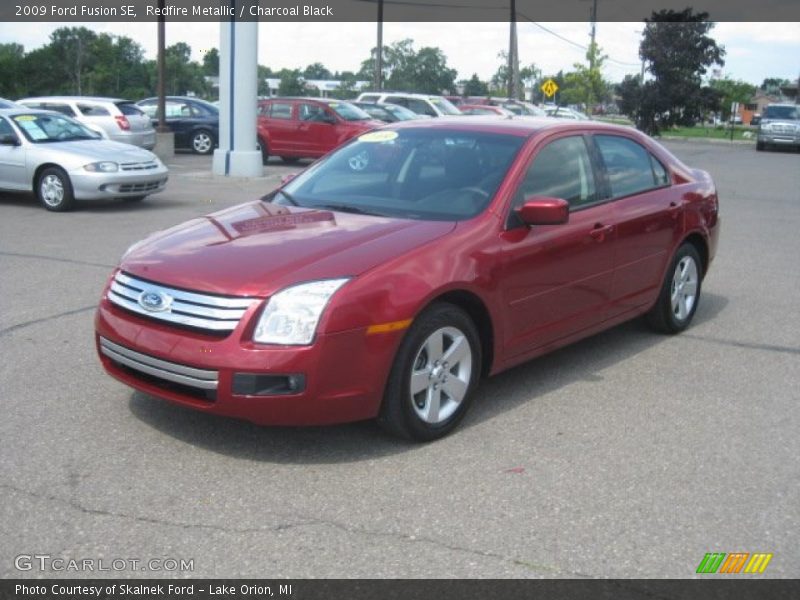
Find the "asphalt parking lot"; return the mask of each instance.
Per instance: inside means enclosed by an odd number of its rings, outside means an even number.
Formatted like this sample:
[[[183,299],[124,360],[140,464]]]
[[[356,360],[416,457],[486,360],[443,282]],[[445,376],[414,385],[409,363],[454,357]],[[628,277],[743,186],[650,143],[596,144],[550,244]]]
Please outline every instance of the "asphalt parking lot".
[[[637,320],[485,381],[470,414],[455,435],[426,446],[389,439],[371,422],[328,428],[265,428],[195,413],[135,392],[105,375],[93,351],[93,310],[106,279],[125,248],[152,231],[264,194],[294,168],[270,162],[262,179],[231,181],[210,176],[210,159],[179,154],[172,162],[168,190],[137,205],[115,202],[81,203],[75,213],[50,214],[25,195],[0,195],[0,379],[3,412],[0,429],[0,577],[59,576],[332,577],[691,577],[706,552],[773,552],[765,577],[800,577],[800,267],[800,153],[756,153],[754,146],[671,142],[666,145],[689,165],[711,171],[721,196],[722,238],[692,329],[677,337],[656,336]],[[193,559],[193,571],[60,572],[16,569],[15,557],[36,554],[67,559]]]

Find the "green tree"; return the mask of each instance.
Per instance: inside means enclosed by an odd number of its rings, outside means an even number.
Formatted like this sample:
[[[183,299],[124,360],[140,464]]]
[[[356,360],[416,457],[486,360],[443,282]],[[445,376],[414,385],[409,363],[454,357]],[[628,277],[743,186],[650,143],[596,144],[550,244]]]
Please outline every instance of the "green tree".
[[[479,79],[476,73],[473,73],[472,77],[464,84],[464,96],[486,96],[489,92],[487,84]]]
[[[750,102],[757,89],[756,86],[740,80],[733,80],[729,78],[711,80],[710,86],[713,90],[717,91],[721,102],[721,107],[724,121],[728,119],[730,115],[730,110],[732,102],[737,102],[742,104]]]
[[[202,68],[199,64],[190,60],[191,54],[191,47],[183,41],[165,48],[165,65],[167,94],[174,95],[185,95],[191,92],[200,95],[205,95],[208,91],[208,86],[205,81]]]
[[[0,44],[0,96],[11,98],[17,98],[26,94],[24,78],[24,62],[25,54],[23,45],[13,43]]]
[[[202,66],[203,74],[206,76],[219,76],[219,52],[217,48],[212,48],[203,53]]]
[[[303,78],[300,71],[297,69],[292,70],[288,69],[283,69],[277,74],[280,79],[278,94],[281,96],[302,96],[306,95],[306,90]]]
[[[60,80],[65,79],[66,87],[74,94],[81,95],[85,94],[84,85],[86,77],[96,62],[97,56],[93,51],[98,34],[84,27],[64,27],[56,30],[50,35],[51,41],[49,45],[53,55],[58,57],[57,65],[61,73]]]
[[[328,80],[333,79],[333,74],[321,63],[317,62],[307,66],[302,73],[303,79],[309,80],[313,79],[320,80]]]
[[[607,56],[602,54],[597,43],[591,43],[586,54],[587,64],[574,63],[575,71],[565,76],[565,87],[564,94],[572,94],[569,102],[564,97],[565,102],[571,104],[582,104],[589,114],[594,105],[606,98],[607,94],[607,85],[602,76],[601,70]]]
[[[457,72],[453,69],[447,67],[446,56],[439,48],[425,47],[416,52],[413,47],[413,40],[405,39],[384,47],[383,69],[383,79],[385,88],[414,92],[437,94],[454,89]],[[362,79],[373,81],[376,67],[377,48],[373,48],[370,57],[362,63],[358,76]]]
[[[676,125],[692,125],[708,108],[708,102],[715,96],[702,88],[702,77],[712,65],[724,65],[725,50],[708,35],[714,24],[708,21],[708,12],[695,13],[690,7],[682,11],[662,10],[654,13],[647,19],[639,52],[653,78],[642,86],[640,124],[648,133],[656,133],[659,129]]]

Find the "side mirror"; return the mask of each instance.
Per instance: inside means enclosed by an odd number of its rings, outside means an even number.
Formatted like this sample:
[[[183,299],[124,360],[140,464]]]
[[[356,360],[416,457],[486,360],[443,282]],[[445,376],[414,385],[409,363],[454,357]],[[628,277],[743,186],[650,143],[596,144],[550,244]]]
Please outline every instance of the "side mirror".
[[[520,219],[527,225],[554,225],[567,223],[569,216],[569,206],[568,202],[559,198],[536,196],[525,197],[524,204],[515,210]]]
[[[10,134],[6,133],[7,134],[0,134],[0,145],[7,146],[19,146],[20,144],[19,140],[14,134]]]

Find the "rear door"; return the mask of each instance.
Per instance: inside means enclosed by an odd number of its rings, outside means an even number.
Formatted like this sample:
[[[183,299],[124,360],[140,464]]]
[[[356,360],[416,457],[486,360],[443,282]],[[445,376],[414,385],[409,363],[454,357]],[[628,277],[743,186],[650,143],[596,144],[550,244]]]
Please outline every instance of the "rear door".
[[[288,101],[272,100],[263,114],[263,125],[269,135],[269,153],[273,155],[282,155],[293,156],[296,148],[296,129],[298,124],[296,120],[294,102]]]
[[[613,202],[617,234],[615,249],[615,270],[612,283],[610,316],[617,315],[653,301],[661,286],[663,272],[671,250],[679,240],[682,230],[682,199],[670,186],[670,177],[666,168],[643,146],[632,139],[618,135],[596,135],[593,138],[606,174],[608,192]]]
[[[339,121],[334,114],[322,105],[314,103],[300,102],[297,107],[298,124],[297,151],[304,156],[316,157],[321,156],[338,145],[338,139]]]

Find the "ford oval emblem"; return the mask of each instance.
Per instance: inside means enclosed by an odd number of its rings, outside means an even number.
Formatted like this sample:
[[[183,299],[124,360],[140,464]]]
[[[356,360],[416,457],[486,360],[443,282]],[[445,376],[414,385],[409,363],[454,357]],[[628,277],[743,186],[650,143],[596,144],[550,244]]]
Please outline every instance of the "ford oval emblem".
[[[158,291],[150,290],[143,290],[138,298],[138,304],[147,311],[154,312],[160,312],[168,310],[170,306],[172,298],[169,296]]]

